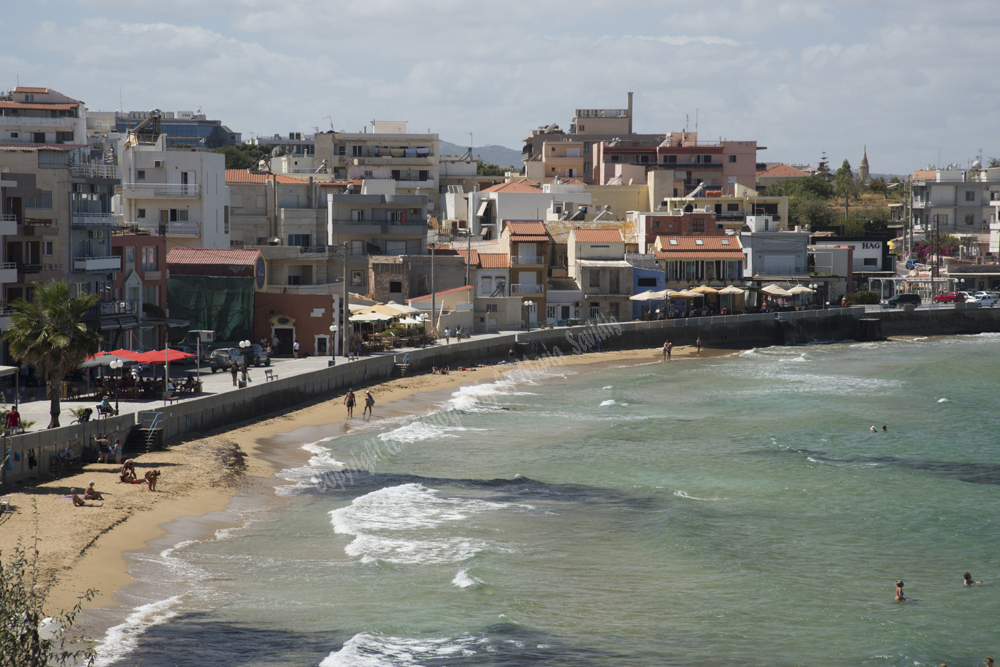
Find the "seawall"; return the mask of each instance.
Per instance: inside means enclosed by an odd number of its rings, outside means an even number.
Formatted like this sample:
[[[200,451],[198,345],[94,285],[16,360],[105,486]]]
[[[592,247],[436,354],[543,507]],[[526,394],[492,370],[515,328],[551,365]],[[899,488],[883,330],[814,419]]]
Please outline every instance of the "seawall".
[[[860,319],[878,318],[882,335],[949,335],[1000,332],[1000,309],[971,308],[962,305],[921,311],[884,310],[866,315],[864,308],[845,308],[772,314],[733,315],[648,322],[630,322],[536,330],[477,338],[391,355],[370,357],[268,382],[256,383],[244,389],[190,398],[142,413],[131,414],[4,438],[3,446],[11,456],[11,467],[3,466],[6,484],[32,475],[47,476],[52,455],[69,447],[78,455],[92,445],[93,434],[102,433],[125,440],[132,429],[156,418],[166,440],[187,434],[197,434],[251,420],[317,400],[327,399],[351,386],[364,386],[390,377],[397,362],[407,361],[413,370],[426,371],[435,366],[473,365],[484,360],[495,362],[514,349],[518,359],[570,355],[610,349],[659,348],[666,339],[677,345],[691,345],[699,336],[706,347],[744,348],[810,342],[831,342],[860,339]],[[28,469],[28,452],[33,449],[40,468]]]

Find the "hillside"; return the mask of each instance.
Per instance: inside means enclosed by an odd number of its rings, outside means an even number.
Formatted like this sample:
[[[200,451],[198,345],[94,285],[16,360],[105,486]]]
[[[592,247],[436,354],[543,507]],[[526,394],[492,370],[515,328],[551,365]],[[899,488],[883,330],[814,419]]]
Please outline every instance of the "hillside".
[[[519,170],[523,168],[520,151],[497,145],[488,145],[479,147],[474,147],[472,153],[474,157],[481,158],[484,163],[494,164],[501,166],[512,166]],[[467,147],[440,140],[440,151],[441,155],[454,154],[465,154]]]

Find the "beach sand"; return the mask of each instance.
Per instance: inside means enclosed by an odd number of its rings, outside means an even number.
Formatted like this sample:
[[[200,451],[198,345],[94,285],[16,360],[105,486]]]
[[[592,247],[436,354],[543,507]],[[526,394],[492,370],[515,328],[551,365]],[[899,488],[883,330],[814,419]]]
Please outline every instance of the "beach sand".
[[[44,576],[54,581],[47,608],[49,614],[71,608],[88,588],[98,589],[98,595],[84,608],[100,608],[116,604],[112,595],[131,581],[123,553],[140,549],[165,532],[167,524],[181,517],[196,517],[224,509],[234,494],[251,491],[275,474],[261,449],[269,438],[301,427],[327,425],[347,418],[342,395],[257,422],[172,443],[168,449],[135,457],[135,466],[140,478],[148,468],[162,471],[156,492],[147,492],[146,486],[118,484],[119,465],[111,464],[88,464],[80,474],[45,481],[10,494],[13,511],[0,516],[0,552],[5,560],[20,538],[29,545],[37,522],[40,558]],[[355,387],[359,399],[354,419],[361,419],[364,389],[371,389],[376,399],[376,414],[392,402],[424,392],[440,391],[464,385],[493,380],[498,372],[503,373],[519,366],[502,365],[438,375],[426,374],[390,380],[368,387]],[[561,365],[649,363],[663,358],[659,348],[571,355],[549,361]],[[90,480],[105,497],[104,506],[75,508],[67,497],[73,487],[81,493]],[[674,361],[695,361],[694,346],[677,346],[672,354]],[[702,349],[702,359],[731,354],[733,350]]]

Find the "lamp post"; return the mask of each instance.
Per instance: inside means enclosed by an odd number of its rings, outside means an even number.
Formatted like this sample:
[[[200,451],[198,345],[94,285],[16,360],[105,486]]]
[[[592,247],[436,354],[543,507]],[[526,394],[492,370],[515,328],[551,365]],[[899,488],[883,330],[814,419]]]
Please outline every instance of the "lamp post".
[[[115,386],[115,410],[116,414],[119,414],[119,385],[121,381],[121,370],[124,365],[122,359],[117,359],[112,360],[109,365],[111,369],[118,371],[118,377]]]
[[[245,362],[245,365],[249,366],[249,361],[246,356],[251,352],[252,342],[249,340],[244,340],[239,342],[239,346],[243,354]]]
[[[338,339],[337,334],[339,328],[337,324],[333,324],[328,328],[331,333],[331,340],[330,351],[331,357],[335,357],[335,347]]]

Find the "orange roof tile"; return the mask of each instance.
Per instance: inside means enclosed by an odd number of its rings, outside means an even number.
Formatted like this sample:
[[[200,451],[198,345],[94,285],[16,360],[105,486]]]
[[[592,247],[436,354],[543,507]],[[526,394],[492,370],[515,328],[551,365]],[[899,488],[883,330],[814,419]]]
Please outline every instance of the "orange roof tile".
[[[456,255],[457,254],[465,259],[467,264],[478,266],[479,262],[479,254],[477,250],[473,250],[469,251],[462,249],[456,251]]]
[[[47,93],[49,89],[45,87],[25,87],[19,86],[14,89],[14,93],[41,94]]]
[[[738,238],[734,236],[716,237],[670,236],[657,236],[655,255],[657,259],[664,259],[685,258],[742,260],[744,256],[741,244]],[[675,240],[675,244],[670,243]]]
[[[262,172],[255,172],[242,169],[227,169],[225,172],[225,180],[227,184],[264,184],[274,178],[281,184],[308,185],[307,181],[280,174],[270,174]]]
[[[525,180],[516,180],[495,185],[480,191],[483,192],[495,192],[518,193],[531,193],[540,192],[541,188],[539,184],[533,181]]]
[[[917,170],[913,172],[913,180],[932,180],[936,178],[936,170]]]
[[[577,242],[590,243],[611,243],[622,242],[624,240],[620,231],[616,229],[573,229],[573,233]]]
[[[756,174],[758,177],[781,178],[797,178],[810,176],[805,172],[785,164],[778,163],[770,166],[762,170],[758,170]]]
[[[655,259],[687,259],[691,260],[695,259],[706,260],[741,260],[745,257],[741,251],[719,251],[681,252],[673,250],[667,252],[655,251]]]
[[[505,253],[483,253],[478,253],[479,261],[479,267],[485,269],[506,269],[510,267],[510,257]]]
[[[8,101],[0,101],[0,108],[9,109],[38,110],[50,111],[53,110],[70,110],[74,109],[80,105],[79,103],[53,103],[49,104],[41,103],[27,103]]]
[[[229,265],[254,266],[261,253],[258,249],[250,250],[191,248],[174,248],[167,254],[167,264],[184,265]]]
[[[510,234],[523,235],[547,235],[547,231],[544,225],[541,221],[508,221],[504,221],[504,227],[510,230]]]

